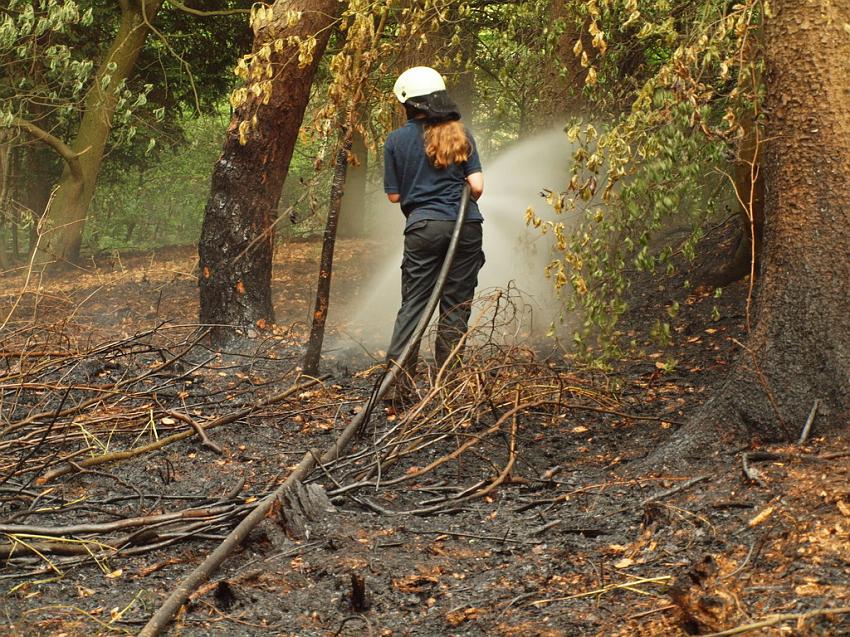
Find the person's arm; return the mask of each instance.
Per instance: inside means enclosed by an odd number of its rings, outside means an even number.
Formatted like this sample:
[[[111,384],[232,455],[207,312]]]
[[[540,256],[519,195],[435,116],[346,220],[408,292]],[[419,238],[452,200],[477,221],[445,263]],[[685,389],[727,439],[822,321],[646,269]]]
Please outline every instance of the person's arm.
[[[384,189],[390,203],[399,203],[401,197],[399,191],[398,180],[392,148],[392,141],[388,138],[385,144],[384,151]]]
[[[484,185],[483,172],[476,172],[471,174],[467,175],[466,180],[470,187],[470,195],[473,200],[476,201],[480,198],[483,193]]]
[[[470,194],[473,201],[477,201],[483,193],[484,184],[483,175],[480,159],[478,155],[477,146],[474,139],[469,131],[467,131],[470,147],[470,153],[464,165],[464,172],[466,180],[470,187]]]

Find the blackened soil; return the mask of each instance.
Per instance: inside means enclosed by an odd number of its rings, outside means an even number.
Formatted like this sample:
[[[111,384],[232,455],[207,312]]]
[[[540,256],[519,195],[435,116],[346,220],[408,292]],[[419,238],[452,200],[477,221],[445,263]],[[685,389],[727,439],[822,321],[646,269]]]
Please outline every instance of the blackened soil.
[[[432,471],[417,472],[491,426],[498,414],[482,414],[438,443],[408,455],[382,475],[380,485],[336,494],[299,539],[286,532],[275,515],[264,522],[198,593],[169,630],[172,635],[471,635],[703,635],[751,623],[776,613],[800,616],[749,634],[850,635],[850,613],[802,614],[850,606],[850,468],[846,441],[814,433],[807,446],[760,449],[775,454],[749,463],[759,473],[743,476],[741,454],[711,456],[681,475],[635,475],[623,469],[664,443],[710,393],[732,361],[742,337],[746,281],[721,291],[696,287],[685,294],[675,312],[668,293],[683,286],[682,277],[648,277],[637,291],[625,328],[636,341],[635,352],[606,370],[584,366],[567,357],[536,361],[548,375],[578,386],[592,409],[532,409]],[[119,519],[227,503],[242,505],[268,492],[310,447],[325,448],[371,389],[375,374],[338,374],[318,386],[209,432],[221,456],[191,438],[154,452],[37,486],[38,467],[12,475],[26,453],[12,446],[1,460],[9,476],[1,491],[3,522],[48,526]],[[207,533],[136,555],[101,556],[75,566],[50,557],[8,562],[0,571],[5,635],[91,635],[138,631],[172,589],[212,550],[234,522],[227,522]],[[251,356],[233,354],[209,360],[196,349],[181,364],[186,375],[140,382],[140,397],[89,414],[83,423],[99,443],[132,448],[154,436],[140,415],[157,408],[151,391],[164,406],[205,419],[233,411],[290,386],[295,379],[318,246],[298,244],[281,256],[275,286],[282,329],[259,339]],[[196,302],[190,249],[145,256],[51,283],[37,301],[44,330],[63,331],[70,349],[83,353],[162,321],[193,323]],[[158,349],[120,357],[83,356],[65,372],[51,371],[44,384],[113,384],[156,363]],[[381,412],[352,451],[351,468],[311,476],[332,495],[371,465],[370,445],[397,424],[402,416]],[[20,392],[12,403],[14,366],[8,366],[4,424],[40,409],[57,408],[62,396]],[[369,245],[345,242],[335,275],[359,280],[369,267]],[[90,438],[72,433],[52,444],[55,454],[93,443]],[[174,353],[192,330],[161,337],[152,344]],[[499,481],[488,493],[452,505],[446,498]],[[157,437],[185,429],[184,423],[158,421]],[[645,336],[656,320],[670,324],[669,335]],[[354,581],[365,583],[365,598],[353,597]],[[20,289],[20,278],[8,277],[7,290]],[[34,296],[26,292],[21,305],[35,308]],[[73,389],[72,399],[82,401],[85,390]],[[407,474],[416,478],[396,484],[390,482]]]

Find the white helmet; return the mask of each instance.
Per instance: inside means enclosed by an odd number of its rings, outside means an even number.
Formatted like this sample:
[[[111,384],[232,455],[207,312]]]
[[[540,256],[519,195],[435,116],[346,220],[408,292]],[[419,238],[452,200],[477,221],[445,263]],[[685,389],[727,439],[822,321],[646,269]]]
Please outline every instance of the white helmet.
[[[418,66],[407,69],[399,76],[394,85],[393,92],[399,102],[404,103],[410,98],[426,96],[437,91],[446,91],[446,86],[441,74],[432,68],[424,66]]]

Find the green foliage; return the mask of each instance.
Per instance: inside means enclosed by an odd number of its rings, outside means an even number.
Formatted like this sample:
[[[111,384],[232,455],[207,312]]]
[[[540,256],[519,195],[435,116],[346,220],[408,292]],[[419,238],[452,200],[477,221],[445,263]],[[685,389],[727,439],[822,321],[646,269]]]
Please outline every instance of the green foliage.
[[[170,245],[189,245],[197,242],[209,193],[211,168],[221,152],[221,145],[230,117],[227,107],[223,105],[210,115],[187,117],[180,121],[182,143],[163,148],[153,162],[113,166],[102,181],[93,200],[85,244],[88,251],[97,252],[106,250],[155,248]],[[315,234],[322,228],[329,180],[328,171],[316,173],[314,161],[319,149],[316,142],[305,138],[296,147],[279,207],[280,218],[276,228],[278,236],[284,238]]]
[[[156,15],[155,32],[150,35],[136,65],[136,69],[127,82],[128,89],[138,96],[131,114],[126,114],[110,139],[110,152],[105,170],[107,179],[114,173],[151,167],[159,160],[159,154],[186,142],[182,124],[187,121],[192,129],[194,117],[217,112],[222,99],[238,80],[232,73],[232,68],[240,53],[251,46],[252,33],[245,13],[204,17],[164,8]],[[95,20],[105,27],[112,23],[117,15],[113,3],[100,0],[86,0],[96,6]],[[250,0],[205,0],[202,7],[206,11],[248,9],[251,5]],[[108,29],[101,36],[101,48],[112,34]],[[134,136],[126,136],[123,131],[132,126]]]
[[[552,19],[551,12],[552,2],[548,0],[533,0],[512,5],[494,3],[478,9],[473,15],[478,20],[476,53],[474,63],[478,70],[476,85],[480,121],[488,143],[495,149],[523,134],[536,123],[530,120],[541,91],[541,72],[548,64],[558,64],[552,53],[564,26],[563,21]]]
[[[94,7],[89,3],[72,0],[10,0],[8,9],[0,24],[0,61],[5,71],[0,77],[0,126],[10,127],[16,117],[30,122],[60,138],[68,138],[76,129],[83,100],[91,84],[99,51],[85,35],[94,29]],[[134,112],[146,104],[152,85],[130,86],[123,82],[114,83],[108,73],[101,77],[101,90],[112,92],[118,99],[114,120],[119,139],[127,141],[135,137],[136,129],[132,122]]]
[[[92,204],[86,243],[88,249],[92,251],[132,248],[145,248],[176,244],[181,245],[194,243],[197,239],[208,194],[210,169],[221,149],[221,142],[228,119],[226,113],[217,113],[209,116],[187,119],[183,124],[185,142],[162,151],[152,166],[141,164],[110,173],[98,189]]]
[[[760,96],[758,57],[755,53],[760,17],[756,1],[733,5],[713,0],[675,4],[667,0],[595,0],[575,6],[576,13],[585,15],[592,56],[583,40],[576,42],[574,52],[587,69],[587,93],[600,107],[626,104],[601,136],[592,123],[582,122],[570,127],[566,134],[575,145],[572,179],[566,192],[549,196],[556,213],[574,215],[578,220],[572,232],[565,233],[563,223],[545,222],[530,214],[529,222],[552,229],[561,255],[547,270],[573,306],[581,308],[586,319],[579,341],[586,342],[591,333],[606,347],[619,342],[618,321],[627,308],[624,298],[635,275],[672,272],[675,253],[692,260],[706,223],[717,207],[726,179],[728,155],[735,152],[737,141],[747,133],[741,121],[757,121]],[[692,227],[691,235],[677,247],[659,240],[659,233],[673,223]],[[657,341],[670,339],[669,325],[659,322],[650,331]]]
[[[170,5],[151,18],[151,32],[130,76],[118,82],[110,73],[118,68],[112,63],[94,84],[96,70],[117,33],[121,16],[120,4],[110,0],[10,0],[0,22],[0,137],[12,147],[13,165],[55,164],[58,156],[34,159],[41,151],[35,142],[39,129],[73,148],[84,109],[101,107],[97,100],[87,99],[95,89],[116,97],[115,113],[99,115],[110,124],[108,156],[99,177],[116,188],[126,172],[143,172],[154,165],[163,151],[165,161],[172,161],[175,147],[185,142],[182,125],[192,117],[185,114],[211,108],[234,83],[231,68],[238,52],[250,46],[252,35],[247,23],[248,0],[206,0],[203,8],[208,11],[222,11],[228,15],[207,16],[190,15]],[[48,197],[32,193],[52,186],[49,179],[32,180],[23,175],[9,180],[10,192],[3,195],[22,202],[33,201],[34,214],[40,212]],[[8,221],[25,228],[35,222],[25,206]],[[105,240],[111,244],[120,239],[107,234]],[[52,171],[57,179],[61,168]]]
[[[15,116],[25,116],[30,112],[32,104],[38,103],[42,110],[54,111],[57,118],[67,117],[71,109],[78,103],[91,76],[94,64],[92,60],[74,50],[66,43],[67,35],[74,26],[89,26],[92,19],[91,11],[81,11],[77,3],[72,0],[61,2],[42,0],[37,2],[10,0],[8,8],[0,23],[0,58],[5,72],[0,77],[0,127],[10,127]]]

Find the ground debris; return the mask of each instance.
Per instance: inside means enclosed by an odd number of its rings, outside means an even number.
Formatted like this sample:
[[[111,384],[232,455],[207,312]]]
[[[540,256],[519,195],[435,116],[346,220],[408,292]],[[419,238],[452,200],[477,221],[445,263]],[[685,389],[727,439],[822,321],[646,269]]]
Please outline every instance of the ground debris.
[[[704,398],[707,386],[721,375],[741,326],[737,308],[747,289],[731,286],[721,299],[696,291],[675,320],[671,349],[644,342],[645,349],[603,370],[485,338],[468,347],[468,366],[440,376],[432,364],[420,363],[419,403],[391,419],[379,414],[348,457],[320,467],[281,500],[276,510],[189,604],[177,629],[182,635],[352,634],[399,635],[684,636],[687,630],[728,630],[762,621],[767,634],[850,635],[850,616],[837,611],[850,605],[850,470],[846,440],[810,437],[804,446],[773,446],[748,451],[748,468],[758,461],[758,480],[743,474],[741,456],[709,460],[683,475],[632,475],[621,469],[657,448]],[[309,243],[292,248],[293,265],[277,283],[293,314],[245,352],[220,355],[206,350],[194,323],[195,280],[172,274],[192,270],[192,250],[176,251],[168,265],[146,272],[149,290],[134,279],[117,279],[72,312],[107,279],[84,275],[39,299],[45,320],[0,335],[8,363],[0,374],[3,396],[0,447],[0,519],[12,559],[5,561],[0,576],[11,634],[97,634],[104,624],[134,632],[160,600],[259,500],[274,489],[308,448],[322,448],[369,393],[375,376],[353,372],[371,366],[341,359],[336,376],[224,423],[210,436],[223,452],[220,456],[202,445],[183,415],[202,427],[295,386],[303,332],[296,321],[306,313],[313,273]],[[35,483],[47,470],[151,444],[183,432],[186,437],[142,454]],[[341,253],[350,267],[367,267],[368,246],[350,242]],[[122,529],[101,527],[135,518],[146,520],[142,526]],[[498,334],[500,316],[488,316],[487,330]],[[721,304],[719,320],[710,319],[713,304]],[[43,534],[51,529],[76,529],[63,535]],[[32,551],[53,542],[56,552]]]

